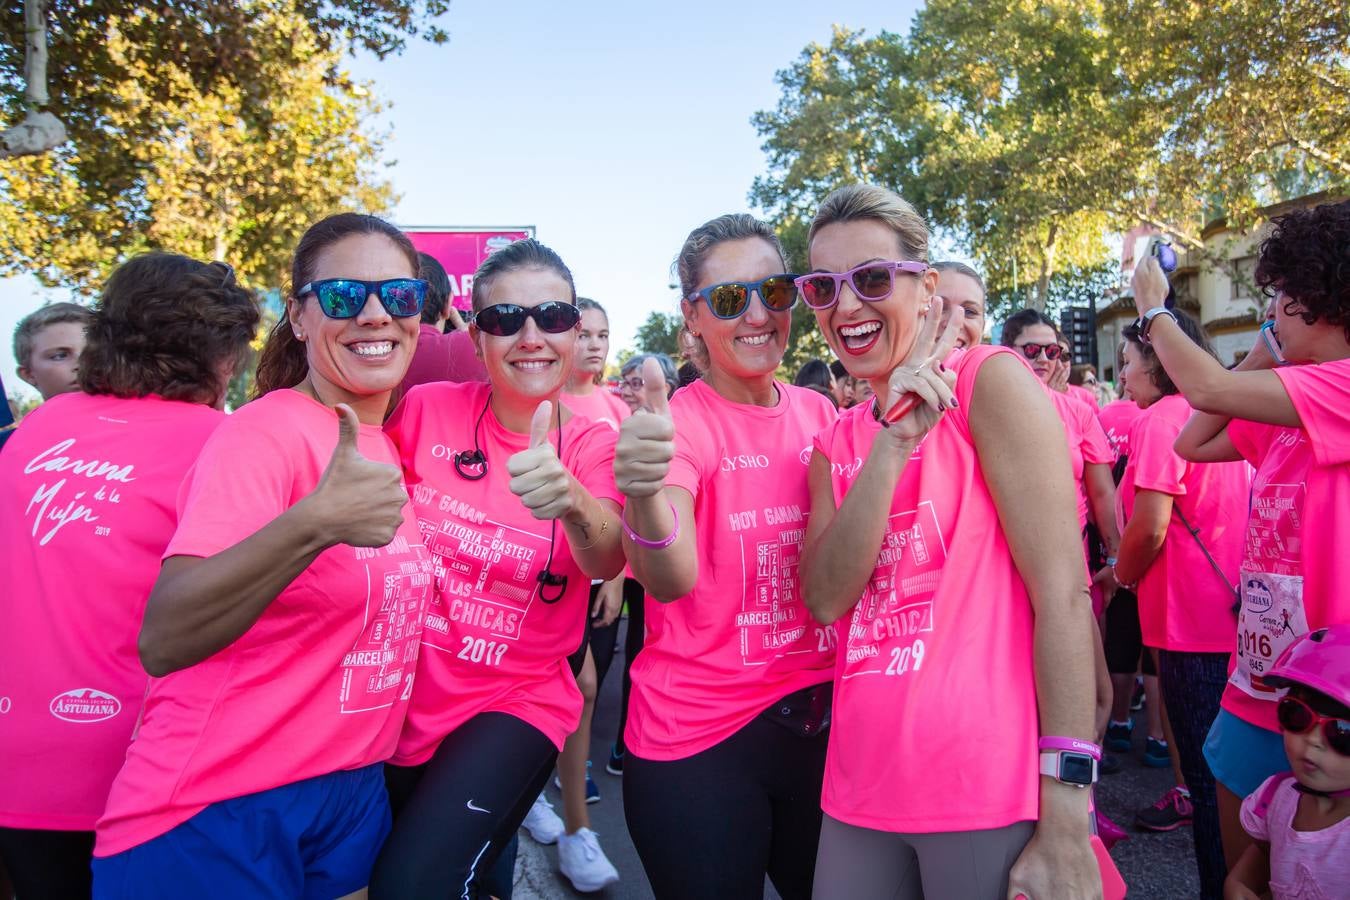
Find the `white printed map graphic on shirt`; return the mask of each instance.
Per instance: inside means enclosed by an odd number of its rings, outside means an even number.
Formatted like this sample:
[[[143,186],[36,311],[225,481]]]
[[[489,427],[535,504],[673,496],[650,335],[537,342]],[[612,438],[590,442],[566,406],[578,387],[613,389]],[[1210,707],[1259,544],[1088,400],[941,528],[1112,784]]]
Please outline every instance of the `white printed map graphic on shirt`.
[[[548,556],[549,534],[539,534],[493,520],[485,514],[469,509],[470,517],[420,521],[425,542],[433,555],[436,581],[440,588],[434,597],[426,625],[425,644],[437,650],[455,653],[468,661],[492,665],[499,665],[510,643],[520,639],[526,618],[540,588],[538,576]],[[448,500],[442,494],[442,507]]]
[[[343,674],[339,710],[343,713],[364,712],[388,707],[410,696],[420,644],[423,614],[431,588],[432,565],[424,547],[411,545],[401,534],[383,548],[351,548],[357,560],[363,563],[366,580],[366,604],[361,635],[342,661]]]
[[[745,665],[766,665],[785,653],[815,652],[815,644],[802,643],[796,647],[788,647],[800,641],[811,623],[800,597],[799,566],[804,529],[804,517],[796,507],[788,507],[786,511],[779,510],[782,519],[789,521],[776,534],[766,535],[762,529],[752,536],[739,535],[744,576],[741,609],[737,615],[742,660]],[[762,513],[772,520],[774,510],[766,508]]]
[[[901,675],[921,668],[926,647],[922,635],[933,630],[933,594],[948,552],[931,501],[923,501],[916,510],[892,514],[888,519],[876,567],[852,615],[847,634],[845,679],[863,675]],[[896,573],[903,568],[906,574],[901,580]]]

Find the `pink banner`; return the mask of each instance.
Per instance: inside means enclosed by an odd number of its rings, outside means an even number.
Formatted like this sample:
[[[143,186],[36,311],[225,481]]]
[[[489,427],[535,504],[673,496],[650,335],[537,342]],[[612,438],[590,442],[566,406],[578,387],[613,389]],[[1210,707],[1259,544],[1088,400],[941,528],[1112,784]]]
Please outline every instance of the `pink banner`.
[[[494,251],[515,241],[534,236],[533,227],[495,230],[473,230],[450,228],[405,227],[404,229],[417,249],[435,258],[444,266],[450,281],[451,302],[454,308],[463,311],[471,308],[470,298],[473,274],[481,263]]]

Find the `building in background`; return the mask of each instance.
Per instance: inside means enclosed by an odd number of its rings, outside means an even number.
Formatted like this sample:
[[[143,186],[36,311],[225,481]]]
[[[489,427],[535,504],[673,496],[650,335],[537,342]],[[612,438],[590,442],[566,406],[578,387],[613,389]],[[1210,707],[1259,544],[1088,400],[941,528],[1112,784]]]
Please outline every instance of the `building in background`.
[[[1231,365],[1242,358],[1255,341],[1268,300],[1255,284],[1255,268],[1267,221],[1291,210],[1347,199],[1334,193],[1317,193],[1260,209],[1261,222],[1246,232],[1231,229],[1223,218],[1206,225],[1200,236],[1204,246],[1203,253],[1174,245],[1178,255],[1178,267],[1171,280],[1176,292],[1178,306],[1199,319],[1209,335],[1221,363]],[[1115,381],[1115,354],[1124,328],[1137,318],[1129,285],[1138,256],[1146,251],[1149,239],[1159,231],[1151,226],[1137,226],[1124,236],[1121,253],[1120,288],[1115,297],[1103,297],[1097,309],[1098,370],[1105,380]]]

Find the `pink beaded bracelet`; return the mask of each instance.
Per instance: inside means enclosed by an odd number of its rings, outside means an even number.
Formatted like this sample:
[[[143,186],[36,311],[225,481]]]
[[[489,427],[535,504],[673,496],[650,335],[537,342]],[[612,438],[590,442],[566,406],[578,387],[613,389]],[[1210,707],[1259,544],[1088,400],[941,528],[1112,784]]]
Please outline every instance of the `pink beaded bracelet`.
[[[626,511],[621,517],[621,522],[624,533],[629,537],[631,541],[639,546],[650,549],[662,549],[670,546],[678,539],[680,532],[680,526],[677,512],[672,503],[670,508],[674,523],[672,532],[666,538],[655,540],[647,540],[635,532],[626,520]]]

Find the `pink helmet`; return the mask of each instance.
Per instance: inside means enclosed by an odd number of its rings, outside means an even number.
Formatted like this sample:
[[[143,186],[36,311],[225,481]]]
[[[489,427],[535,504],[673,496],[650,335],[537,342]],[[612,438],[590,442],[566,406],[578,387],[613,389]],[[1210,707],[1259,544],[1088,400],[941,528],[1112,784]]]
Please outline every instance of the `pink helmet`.
[[[1295,641],[1280,656],[1266,678],[1267,682],[1279,688],[1295,684],[1306,686],[1322,693],[1344,705],[1350,706],[1350,622],[1317,629]]]

